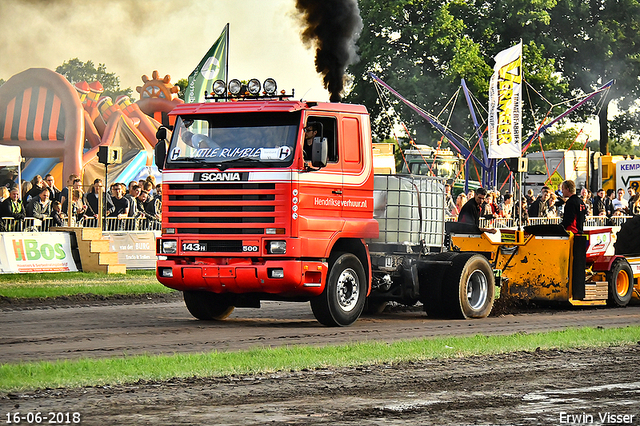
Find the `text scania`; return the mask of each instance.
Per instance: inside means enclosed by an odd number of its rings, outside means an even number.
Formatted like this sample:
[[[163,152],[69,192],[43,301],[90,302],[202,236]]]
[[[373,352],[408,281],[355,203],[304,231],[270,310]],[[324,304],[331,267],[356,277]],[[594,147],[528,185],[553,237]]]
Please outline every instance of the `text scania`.
[[[226,173],[222,172],[220,173],[213,172],[211,173],[201,173],[200,178],[201,181],[241,181],[240,174],[236,172],[234,173]]]
[[[367,200],[361,201],[345,200],[341,201],[337,199],[328,197],[327,198],[323,198],[316,197],[314,200],[314,206],[333,206],[337,207],[341,206],[344,207],[363,208],[367,208]]]
[[[13,245],[16,261],[33,261],[42,259],[47,260],[51,260],[55,259],[60,260],[67,258],[62,243],[50,244],[45,244],[39,245],[37,240],[26,239],[24,240],[13,240]]]

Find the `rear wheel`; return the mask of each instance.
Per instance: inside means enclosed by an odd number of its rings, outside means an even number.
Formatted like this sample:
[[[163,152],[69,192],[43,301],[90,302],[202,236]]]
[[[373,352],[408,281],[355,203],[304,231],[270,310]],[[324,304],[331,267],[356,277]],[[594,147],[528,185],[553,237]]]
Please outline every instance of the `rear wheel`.
[[[626,306],[631,299],[633,291],[633,273],[627,260],[620,259],[615,261],[611,270],[607,274],[607,279],[609,287],[609,293],[608,304],[615,306]]]
[[[233,312],[234,308],[228,296],[204,291],[184,291],[183,295],[186,306],[190,313],[196,318],[202,320],[224,320]]]
[[[494,304],[495,292],[495,280],[491,266],[484,256],[471,253],[462,253],[452,259],[452,266],[444,273],[443,288],[443,303],[449,316],[453,318],[486,318],[490,313]]]
[[[322,324],[328,326],[347,326],[356,321],[362,312],[365,303],[367,288],[367,284],[363,267],[360,261],[355,255],[348,253],[339,253],[334,261],[330,261],[330,270],[324,290],[321,294],[311,300],[311,307],[315,317]]]

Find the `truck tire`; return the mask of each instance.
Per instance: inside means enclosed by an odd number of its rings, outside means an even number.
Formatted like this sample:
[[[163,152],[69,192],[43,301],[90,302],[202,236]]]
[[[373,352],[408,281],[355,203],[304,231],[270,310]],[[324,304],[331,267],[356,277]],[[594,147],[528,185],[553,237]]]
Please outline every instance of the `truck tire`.
[[[204,291],[184,291],[183,295],[186,307],[195,318],[202,320],[224,320],[233,312],[234,307],[230,302],[229,298],[218,294]]]
[[[484,256],[471,253],[461,253],[453,258],[451,267],[446,270],[442,284],[443,303],[449,317],[462,319],[477,318],[486,318],[490,313],[494,304],[495,294],[495,280],[492,267]]]
[[[613,263],[612,268],[607,274],[607,280],[609,284],[609,295],[607,303],[612,306],[626,306],[631,299],[633,292],[633,273],[627,260],[623,259],[619,259]]]
[[[320,295],[311,299],[311,307],[315,317],[321,324],[328,326],[348,326],[355,322],[362,313],[366,299],[367,285],[364,269],[359,259],[351,253],[338,253],[332,262],[330,258],[329,271],[325,288]]]

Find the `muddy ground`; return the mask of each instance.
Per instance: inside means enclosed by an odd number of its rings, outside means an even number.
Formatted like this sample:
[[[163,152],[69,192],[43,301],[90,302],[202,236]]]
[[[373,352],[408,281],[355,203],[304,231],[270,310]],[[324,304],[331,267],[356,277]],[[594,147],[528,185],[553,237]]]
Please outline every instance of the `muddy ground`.
[[[251,425],[273,424],[390,425],[399,424],[450,425],[482,424],[499,425],[577,424],[640,424],[640,344],[631,346],[580,350],[522,352],[503,355],[301,371],[282,371],[265,375],[175,379],[163,382],[141,381],[130,385],[41,390],[0,394],[0,422],[7,424],[7,413],[80,413],[82,425]],[[162,353],[185,345],[191,339],[214,335],[217,343],[253,333],[261,345],[290,344],[289,334],[307,336],[306,341],[358,340],[362,334],[377,339],[392,334],[427,333],[437,329],[453,334],[462,334],[478,327],[487,331],[493,326],[500,333],[516,330],[531,331],[529,327],[574,326],[583,322],[613,326],[616,317],[635,324],[640,322],[638,308],[570,311],[558,311],[536,308],[523,314],[503,314],[476,322],[433,322],[417,309],[386,313],[377,317],[364,317],[351,327],[337,330],[319,326],[301,304],[270,304],[259,310],[238,310],[226,325],[205,325],[189,317],[179,299],[173,296],[95,300],[62,300],[52,303],[32,301],[21,306],[0,302],[2,322],[10,325],[4,336],[30,321],[53,321],[40,329],[33,342],[18,342],[12,337],[0,338],[0,352],[23,351],[27,359],[47,358],[41,347],[69,345],[69,336],[81,335],[96,334],[82,353],[85,357],[118,355],[104,346],[109,334],[127,333],[138,344],[144,349],[164,338],[172,343]],[[55,323],[67,318],[68,322],[60,325],[68,337],[58,340]],[[161,323],[153,332],[136,332],[142,324]],[[82,324],[85,316],[99,324],[95,328]],[[184,341],[171,341],[181,331],[186,335]],[[122,318],[122,324],[110,320],[108,315]],[[127,347],[133,344],[125,339],[119,342]],[[86,339],[78,339],[78,345],[87,345]]]
[[[79,412],[84,425],[253,425],[276,424],[313,425],[452,425],[481,424],[500,425],[615,424],[601,419],[609,413],[618,424],[640,424],[640,378],[637,371],[640,361],[640,345],[615,348],[562,351],[543,351],[492,356],[293,372],[287,371],[264,375],[200,379],[192,378],[157,382],[143,381],[130,385],[46,390],[3,395],[0,406],[3,416],[8,412]],[[585,421],[570,422],[570,416],[581,416]]]

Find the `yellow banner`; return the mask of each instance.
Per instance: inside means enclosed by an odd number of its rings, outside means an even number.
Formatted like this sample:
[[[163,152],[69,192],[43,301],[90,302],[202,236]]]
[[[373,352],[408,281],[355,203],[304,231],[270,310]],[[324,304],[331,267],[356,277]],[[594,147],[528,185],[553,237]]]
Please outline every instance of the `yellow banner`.
[[[523,75],[522,64],[522,43],[501,52],[494,58],[496,62],[490,82],[489,95],[489,118],[488,122],[489,132],[489,158],[512,158],[521,156],[521,123],[522,101],[522,79]]]

